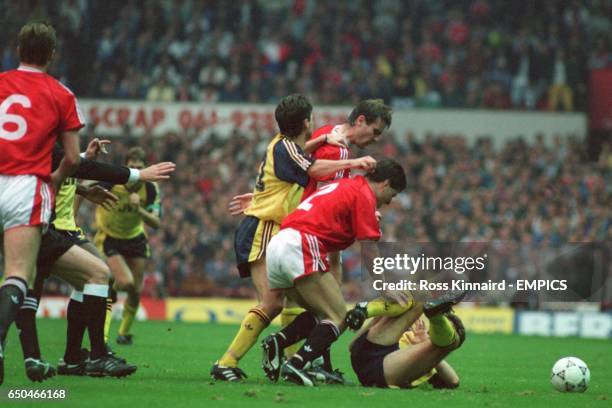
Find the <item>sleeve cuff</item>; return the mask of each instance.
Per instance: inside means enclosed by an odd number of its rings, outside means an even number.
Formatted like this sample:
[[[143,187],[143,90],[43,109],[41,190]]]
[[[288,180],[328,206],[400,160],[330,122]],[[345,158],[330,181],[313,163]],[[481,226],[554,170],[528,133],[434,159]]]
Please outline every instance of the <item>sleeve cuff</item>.
[[[140,180],[140,171],[137,169],[130,168],[130,174],[128,180],[128,182],[135,182]]]

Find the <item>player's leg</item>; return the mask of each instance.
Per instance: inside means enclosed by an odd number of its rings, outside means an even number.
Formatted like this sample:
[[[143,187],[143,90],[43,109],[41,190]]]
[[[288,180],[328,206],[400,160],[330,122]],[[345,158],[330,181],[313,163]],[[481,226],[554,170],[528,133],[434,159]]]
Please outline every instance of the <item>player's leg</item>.
[[[37,226],[22,226],[9,229],[4,231],[4,269],[6,278],[0,288],[0,385],[4,378],[4,342],[10,326],[15,319],[27,294],[28,283],[33,279],[35,272],[35,264],[41,240],[41,228]]]
[[[69,319],[69,323],[75,323],[74,335],[69,333],[68,337],[76,340],[68,343],[64,357],[65,362],[69,363],[78,362],[80,358],[81,343],[83,335],[82,330],[83,323],[88,329],[91,345],[91,358],[96,359],[106,355],[103,337],[103,332],[106,307],[106,299],[108,292],[108,282],[110,271],[107,265],[101,260],[82,248],[75,245],[57,260],[52,270],[52,274],[69,282],[77,291],[70,301],[71,313],[76,316]],[[82,303],[78,301],[82,297]],[[82,288],[82,292],[78,290]]]
[[[72,241],[51,227],[42,237],[37,259],[37,271],[32,290],[28,290],[27,296],[16,318],[16,324],[19,330],[19,335],[24,357],[27,377],[34,381],[41,381],[54,375],[55,371],[50,364],[41,359],[41,355],[36,326],[36,314],[39,301],[41,297],[45,281],[51,272],[53,266],[61,256],[75,245]],[[71,315],[71,303],[69,303],[67,316]]]
[[[449,341],[446,336],[444,342],[434,341],[431,333],[439,329],[441,327],[430,329],[430,338],[422,342],[406,348],[400,349],[386,356],[383,361],[384,376],[386,383],[390,386],[407,386],[417,379],[429,372],[434,368],[452,351],[458,348],[463,342],[465,335],[462,323],[456,315],[448,314],[434,316],[437,318],[445,320],[452,328],[453,336]],[[444,331],[450,331],[446,327]]]
[[[119,327],[117,341],[120,344],[132,344],[132,336],[130,333],[131,328],[136,316],[140,302],[140,294],[141,292],[145,266],[147,261],[146,258],[140,257],[131,258],[127,257],[125,260],[131,272],[133,280],[133,285],[128,286],[127,297],[124,303],[123,310],[122,319]]]
[[[246,216],[242,221],[235,234],[234,247],[238,269],[242,278],[251,277],[257,293],[259,304],[248,312],[241,323],[240,329],[223,355],[213,366],[211,370],[211,376],[215,379],[230,381],[238,381],[247,375],[237,367],[239,361],[253,346],[261,333],[280,312],[282,308],[282,297],[275,295],[269,290],[267,278],[266,263],[266,252],[269,244],[279,229],[279,225],[271,221],[263,221],[251,216]]]
[[[390,345],[397,344],[402,336],[419,318],[423,312],[423,302],[415,302],[414,307],[397,317],[392,317],[384,316],[377,318],[369,328],[367,337],[368,341],[376,344],[385,346]]]
[[[112,290],[113,278],[109,282],[109,297],[107,298],[104,331],[104,340],[108,353],[114,354],[108,343],[109,343],[109,335],[112,313],[112,305],[113,301],[112,296],[113,288]],[[78,245],[91,254],[104,261],[106,259],[93,243],[88,240],[80,230],[77,234],[78,238]],[[74,340],[75,344],[79,338],[82,339],[85,328],[86,327],[82,326],[81,332],[68,330],[67,336],[67,343]],[[69,328],[70,326],[70,319],[67,315]],[[74,335],[74,339],[70,337]]]
[[[345,328],[344,319],[346,312],[346,307],[342,293],[338,284],[333,275],[326,273],[314,272],[295,281],[295,289],[308,307],[320,320],[296,354],[289,359],[280,372],[285,379],[304,385],[313,386],[312,381],[304,377],[303,369],[330,348]]]
[[[390,317],[395,317],[400,316],[412,309],[415,303],[410,293],[407,293],[411,299],[404,305],[389,301],[381,297],[367,302],[360,302],[355,305],[355,307],[348,312],[346,318],[346,323],[349,328],[353,330],[357,330],[361,328],[366,319],[383,316]]]
[[[115,251],[106,252],[107,257],[107,263],[111,271],[112,277],[114,281],[114,289],[118,291],[133,292],[135,287],[135,281],[132,272],[125,259],[124,256]],[[125,344],[129,344],[129,341],[124,341],[125,339],[119,333],[118,340]],[[126,311],[127,300],[124,304],[124,314],[130,313]]]
[[[281,313],[281,325],[283,328],[288,326],[300,315],[306,310],[298,305],[299,304],[290,297],[286,297],[284,307]],[[342,271],[341,252],[333,252],[328,254],[330,273],[332,274],[340,286],[342,285]],[[299,340],[283,348],[286,357],[289,358],[295,354],[299,350],[300,346]],[[323,357],[323,368],[327,371],[332,371],[330,354],[326,352]],[[309,318],[308,321],[312,321]]]
[[[78,246],[74,246],[60,258],[53,267],[52,273],[70,283],[76,288],[82,287],[82,309],[89,335],[91,347],[90,358],[85,367],[85,374],[92,376],[105,376],[122,377],[131,374],[136,371],[136,366],[127,363],[123,360],[114,357],[107,354],[104,339],[104,326],[106,307],[106,300],[108,296],[108,283],[110,271],[107,265],[100,259]],[[64,360],[68,364],[81,363],[80,344],[68,344]]]
[[[218,364],[224,367],[236,367],[239,361],[251,348],[256,342],[261,333],[280,312],[282,308],[282,294],[277,293],[269,290],[266,268],[265,258],[263,258],[251,263],[250,268],[254,286],[257,292],[260,303],[248,312],[242,322],[239,330],[232,342]]]
[[[126,291],[132,290],[134,284],[134,280],[130,269],[125,259],[120,253],[115,253],[111,255],[107,255],[107,263],[111,271],[112,276],[114,280],[114,288],[118,291]]]

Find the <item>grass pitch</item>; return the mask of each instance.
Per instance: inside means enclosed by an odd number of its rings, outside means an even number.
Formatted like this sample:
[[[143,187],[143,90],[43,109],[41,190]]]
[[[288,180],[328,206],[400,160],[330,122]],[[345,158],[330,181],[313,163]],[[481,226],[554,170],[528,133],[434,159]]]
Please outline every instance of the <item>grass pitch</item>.
[[[22,407],[49,403],[53,406],[110,408],[161,407],[335,407],[397,407],[402,406],[425,407],[505,407],[509,406],[550,407],[607,407],[612,406],[611,341],[570,338],[546,338],[469,334],[463,347],[450,356],[449,361],[456,369],[461,378],[461,386],[456,390],[437,391],[428,386],[410,390],[387,390],[357,386],[320,386],[308,389],[280,382],[275,385],[269,383],[260,367],[260,349],[258,345],[246,356],[241,365],[250,378],[243,384],[214,383],[208,373],[212,363],[221,355],[238,327],[231,325],[176,323],[165,322],[135,322],[135,346],[113,346],[118,353],[140,367],[133,376],[123,379],[72,377],[55,377],[43,383],[32,383],[26,378],[16,329],[11,330],[6,352],[4,385],[0,389],[0,405]],[[550,369],[556,360],[564,356],[576,356],[586,361],[590,368],[592,377],[589,389],[583,394],[563,394],[554,390],[549,382]],[[44,358],[54,363],[63,355],[66,322],[62,320],[43,320],[38,324]],[[64,400],[53,402],[7,400],[7,392],[11,389],[66,389],[68,397]],[[357,379],[351,369],[347,347],[353,333],[346,333],[333,348],[334,363],[357,385]]]

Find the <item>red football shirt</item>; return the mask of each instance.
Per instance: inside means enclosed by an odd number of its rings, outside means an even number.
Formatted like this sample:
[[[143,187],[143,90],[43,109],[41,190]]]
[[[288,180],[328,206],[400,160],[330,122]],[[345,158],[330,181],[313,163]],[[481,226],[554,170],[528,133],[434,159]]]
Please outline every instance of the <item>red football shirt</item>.
[[[50,178],[52,152],[53,146],[58,136],[65,131],[81,129],[85,123],[74,94],[58,81],[49,75],[33,68],[21,66],[16,70],[0,73],[0,174],[9,175],[34,175],[46,180]]]
[[[311,155],[316,159],[337,160],[345,160],[350,158],[350,154],[348,149],[344,147],[341,147],[325,143],[317,148]],[[307,186],[306,187],[302,196],[302,200],[308,197],[317,190],[317,188],[321,186],[320,182],[324,183],[338,179],[346,178],[350,177],[350,169],[346,169],[317,179],[311,177]],[[338,132],[341,125],[326,125],[317,129],[312,133],[311,140],[323,135]]]
[[[281,228],[292,228],[301,232],[316,236],[326,251],[331,252],[342,250],[348,247],[356,240],[379,240],[381,236],[380,226],[376,216],[376,198],[372,190],[363,176],[358,176],[353,178],[337,180],[322,187],[299,205],[296,210],[286,217],[282,224]]]

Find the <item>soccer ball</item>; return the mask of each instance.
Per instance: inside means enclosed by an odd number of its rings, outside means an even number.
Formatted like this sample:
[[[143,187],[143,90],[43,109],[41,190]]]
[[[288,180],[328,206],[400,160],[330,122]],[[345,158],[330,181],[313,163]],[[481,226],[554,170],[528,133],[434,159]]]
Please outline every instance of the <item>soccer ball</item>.
[[[551,377],[551,383],[559,392],[583,392],[587,389],[590,379],[590,371],[585,362],[578,358],[574,357],[566,357],[557,361],[552,368]]]

